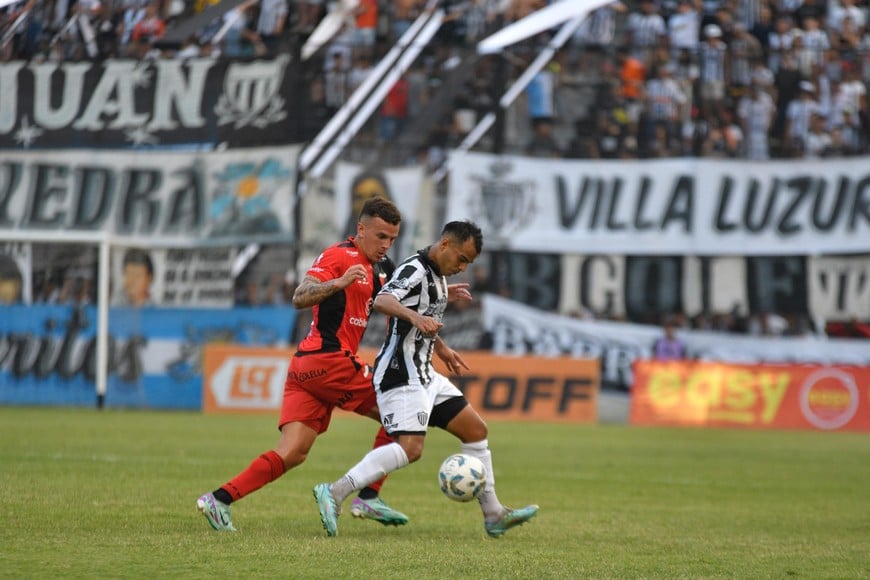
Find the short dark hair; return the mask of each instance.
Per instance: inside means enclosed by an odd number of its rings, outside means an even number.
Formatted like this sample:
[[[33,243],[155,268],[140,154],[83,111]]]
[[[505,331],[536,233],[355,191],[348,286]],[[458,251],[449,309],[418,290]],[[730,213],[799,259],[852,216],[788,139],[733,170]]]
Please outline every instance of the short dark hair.
[[[123,265],[125,268],[128,264],[137,265],[143,265],[146,269],[149,275],[153,277],[154,272],[152,260],[146,251],[136,248],[130,248],[125,254],[123,261]]]
[[[392,225],[399,225],[401,221],[401,213],[393,202],[383,197],[377,196],[369,199],[363,205],[359,218],[368,217],[377,217]]]
[[[466,220],[461,221],[452,221],[447,223],[442,230],[441,235],[450,237],[460,243],[464,243],[469,239],[473,239],[476,251],[480,255],[483,245],[483,239],[481,229],[473,222]]]

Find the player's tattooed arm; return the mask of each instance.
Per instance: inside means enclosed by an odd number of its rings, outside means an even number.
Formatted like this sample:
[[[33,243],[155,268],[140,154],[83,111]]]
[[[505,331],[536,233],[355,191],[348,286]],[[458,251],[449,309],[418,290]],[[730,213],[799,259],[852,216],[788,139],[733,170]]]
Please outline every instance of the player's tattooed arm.
[[[341,290],[337,284],[337,278],[323,282],[312,276],[305,276],[294,292],[292,301],[295,308],[300,309],[309,308],[319,304],[332,295]]]
[[[292,301],[295,308],[300,309],[310,308],[321,303],[330,296],[345,289],[356,280],[366,278],[366,269],[360,265],[353,265],[340,277],[332,280],[322,281],[312,276],[305,276],[294,292]]]

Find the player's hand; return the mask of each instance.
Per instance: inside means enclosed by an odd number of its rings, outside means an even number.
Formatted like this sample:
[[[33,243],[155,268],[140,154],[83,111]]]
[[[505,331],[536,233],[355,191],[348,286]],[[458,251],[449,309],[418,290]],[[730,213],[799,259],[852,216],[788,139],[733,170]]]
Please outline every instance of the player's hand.
[[[336,280],[336,285],[341,288],[346,288],[358,280],[365,280],[367,276],[366,268],[362,265],[356,264],[347,269],[343,275]]]
[[[442,323],[437,321],[433,317],[419,315],[415,320],[413,324],[425,337],[434,337],[443,325]]]
[[[441,347],[436,349],[436,353],[445,364],[450,373],[459,376],[462,374],[462,369],[470,370],[470,368],[458,352],[443,344]]]
[[[469,283],[455,283],[447,286],[448,302],[468,302],[472,301],[472,296],[469,287],[470,287]]]

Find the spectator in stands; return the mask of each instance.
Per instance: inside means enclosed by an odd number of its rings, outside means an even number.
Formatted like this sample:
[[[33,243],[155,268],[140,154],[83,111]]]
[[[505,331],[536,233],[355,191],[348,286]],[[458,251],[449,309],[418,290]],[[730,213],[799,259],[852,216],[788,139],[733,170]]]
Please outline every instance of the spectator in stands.
[[[396,41],[410,28],[413,23],[421,14],[426,4],[426,0],[394,0],[391,5],[392,11],[390,21],[391,21],[392,42]]]
[[[725,99],[726,73],[728,66],[727,46],[722,38],[723,32],[718,24],[709,24],[704,27],[704,39],[699,46],[700,54],[699,58],[700,74],[700,93],[702,114],[707,118],[720,114]]]
[[[145,8],[145,12],[143,18],[137,22],[133,28],[131,36],[131,41],[135,42],[144,41],[150,43],[163,36],[165,29],[165,23],[158,13],[158,6],[157,2],[151,2]]]
[[[681,108],[688,102],[677,81],[673,78],[674,66],[669,63],[656,69],[652,78],[647,81],[645,87],[645,102],[644,111],[646,119],[646,128],[644,132],[645,145],[641,145],[651,157],[658,157],[667,156],[681,135]]]
[[[685,50],[693,54],[698,48],[700,33],[700,28],[702,4],[700,0],[679,0],[676,12],[669,17],[667,24],[671,50],[675,53]]]
[[[825,58],[831,47],[829,37],[826,31],[821,29],[819,20],[814,17],[806,17],[803,22],[803,31],[800,42],[799,53],[797,57],[798,61],[798,67],[804,75],[809,76],[817,65],[824,64]]]
[[[795,33],[790,16],[783,16],[777,18],[774,25],[774,29],[770,34],[768,40],[768,66],[775,74],[779,70],[783,57],[787,53],[791,53],[793,45]]]
[[[803,150],[803,158],[808,159],[818,159],[824,157],[828,157],[831,153],[831,147],[833,143],[830,135],[825,126],[825,117],[819,112],[814,112],[811,115],[809,128],[805,140],[805,144]]]
[[[839,6],[834,5],[828,18],[828,26],[832,39],[832,45],[843,51],[857,49],[866,24],[863,9],[858,7],[855,0],[840,0]]]
[[[371,55],[373,51],[377,34],[377,26],[379,15],[379,8],[377,0],[359,0],[359,4],[355,12],[354,19],[354,26],[351,42],[354,50],[354,54],[360,54]]]
[[[408,81],[404,78],[399,78],[391,88],[385,98],[380,112],[379,137],[381,143],[387,143],[391,141],[400,134],[403,129],[407,117],[408,105]]]
[[[770,158],[769,131],[772,126],[776,112],[776,107],[773,99],[762,83],[753,80],[750,90],[750,94],[742,98],[738,107],[738,115],[741,122],[745,140],[745,157],[754,160],[766,160]]]
[[[645,66],[641,60],[631,55],[627,48],[622,47],[617,53],[617,70],[620,82],[620,97],[624,100],[629,123],[638,123],[641,111],[644,86],[646,78]]]
[[[134,28],[145,17],[146,11],[144,7],[136,0],[127,0],[124,5],[119,26],[121,30],[119,40],[121,45],[120,50],[121,54],[125,54],[127,47],[131,41]]]
[[[578,120],[575,124],[575,128],[574,135],[565,153],[565,158],[576,159],[592,159],[601,157],[595,137],[594,123],[583,120]]]
[[[788,107],[792,100],[796,99],[800,93],[800,85],[803,80],[793,55],[789,52],[783,55],[781,65],[774,75],[774,93],[776,97],[777,116],[772,132],[772,137],[777,148],[776,156],[786,157],[792,154],[792,149],[786,139],[786,115]]]
[[[562,157],[562,149],[556,140],[553,134],[553,123],[551,119],[543,117],[538,117],[532,120],[533,128],[533,135],[531,140],[527,145],[525,149],[525,154],[532,157],[551,158],[558,158]]]
[[[773,18],[773,12],[769,5],[765,4],[761,4],[759,8],[757,20],[749,27],[750,34],[757,39],[761,48],[765,62],[769,62],[771,36],[776,30]]]
[[[663,324],[664,336],[656,340],[653,346],[653,359],[661,361],[678,360],[685,359],[687,355],[685,344],[676,336],[676,323],[674,319],[669,316]]]
[[[813,115],[819,113],[819,104],[815,97],[815,86],[809,81],[801,81],[799,86],[800,92],[799,98],[789,103],[786,112],[785,143],[794,156],[802,156],[805,150],[808,135],[810,128],[810,122]]]
[[[631,12],[628,17],[627,24],[628,44],[634,57],[644,61],[650,57],[655,48],[659,46],[662,38],[667,37],[668,31],[665,22],[653,0],[641,0],[641,12]]]
[[[749,93],[753,75],[753,64],[761,61],[763,57],[761,45],[755,37],[750,34],[743,23],[736,22],[732,28],[732,37],[728,45],[729,59],[729,70],[726,78],[730,78],[730,96],[735,99],[740,99]]]
[[[347,100],[349,96],[349,73],[348,62],[345,57],[346,53],[342,51],[334,51],[329,54],[330,63],[325,73],[325,81],[324,88],[325,102],[330,116],[335,114],[344,104]]]
[[[223,25],[225,29],[222,46],[222,56],[229,58],[248,58],[256,54],[263,55],[266,49],[260,40],[253,24],[252,12],[258,0],[245,0],[243,3],[223,15]]]
[[[269,56],[275,56],[281,52],[283,48],[283,35],[288,16],[288,9],[287,0],[260,0],[259,5],[259,14],[257,22],[256,31],[260,41],[265,49],[265,54]]]
[[[533,125],[537,118],[553,120],[556,116],[555,95],[559,69],[556,63],[552,63],[539,71],[526,86],[525,91],[529,120]]]
[[[792,12],[793,16],[796,20],[797,26],[806,31],[810,30],[810,26],[808,26],[808,20],[812,19],[818,23],[825,21],[827,13],[827,0],[801,0],[796,8]]]

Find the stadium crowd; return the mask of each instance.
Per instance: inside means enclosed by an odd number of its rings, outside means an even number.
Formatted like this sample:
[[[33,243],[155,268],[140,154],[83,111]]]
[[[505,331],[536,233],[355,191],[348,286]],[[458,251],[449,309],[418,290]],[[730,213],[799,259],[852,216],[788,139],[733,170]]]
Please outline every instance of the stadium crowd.
[[[870,153],[870,111],[866,94],[870,73],[870,43],[865,0],[619,0],[594,11],[506,112],[504,152],[542,157],[623,159],[691,156],[761,160],[776,158],[826,158]],[[200,32],[175,44],[160,41],[176,24],[205,11],[213,0],[22,0],[0,9],[0,60],[55,61],[112,58],[255,58],[297,50],[329,10],[325,0],[247,0],[203,26]],[[373,122],[361,133],[361,148],[388,144],[425,111],[438,117],[412,155],[403,149],[401,161],[427,163],[433,171],[501,96],[492,90],[499,70],[492,58],[470,60],[476,42],[500,27],[520,19],[547,4],[545,0],[443,0],[447,16],[435,40],[390,91]],[[425,8],[426,0],[360,0],[343,29],[316,57],[318,73],[311,86],[311,118],[325,120],[342,106],[378,61]],[[757,334],[801,334],[809,329],[809,322],[759,314],[756,320],[685,320],[685,325]],[[500,57],[509,63],[499,86],[509,86],[552,39],[552,31],[527,40]],[[286,302],[279,275],[265,289],[249,284],[236,288],[238,303]],[[463,66],[474,66],[442,112],[429,107],[447,75]],[[830,330],[834,334],[868,336],[865,326],[855,322]]]
[[[870,36],[866,28],[867,8],[860,0],[619,0],[593,12],[547,67],[528,84],[523,101],[509,113],[505,151],[537,156],[577,158],[649,158],[683,156],[749,158],[815,158],[866,154],[870,124],[866,94],[870,71]],[[244,58],[273,55],[299,45],[328,12],[324,0],[247,0],[203,27],[199,33],[175,44],[161,44],[161,38],[175,23],[203,11],[211,0],[20,0],[0,12],[2,59],[60,60],[119,57],[158,58],[202,56]],[[546,4],[545,0],[445,0],[446,19],[433,44],[388,95],[373,126],[373,137],[384,143],[398,136],[407,120],[425,108],[445,76],[482,37]],[[424,10],[426,0],[361,0],[342,31],[321,54],[323,75],[312,84],[312,101],[328,115],[342,105],[378,59]],[[429,160],[437,166],[442,150],[456,144],[494,104],[492,63],[485,58],[477,63],[479,70],[460,90],[425,144]],[[552,37],[546,32],[523,43],[511,53],[509,77],[516,78]]]

